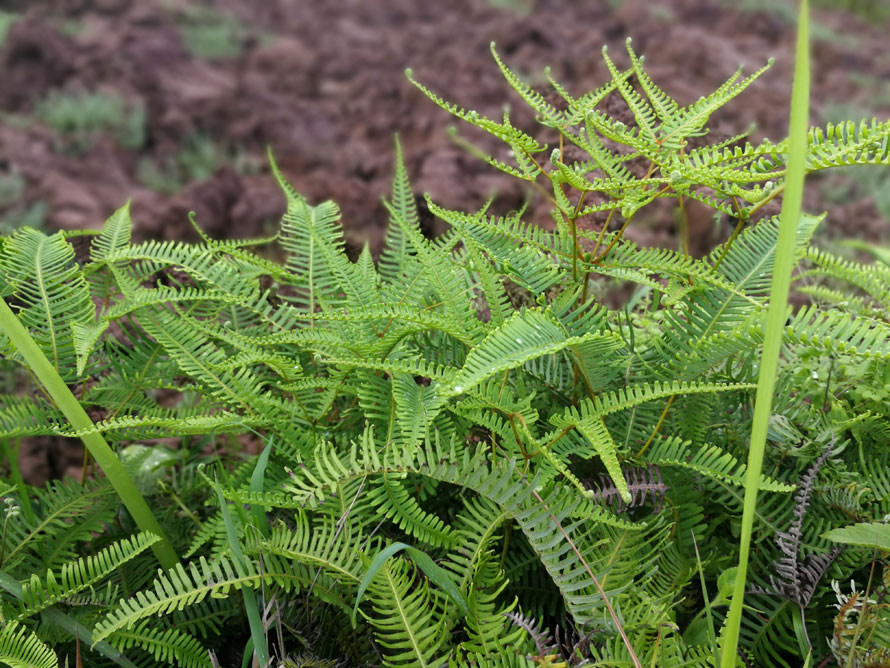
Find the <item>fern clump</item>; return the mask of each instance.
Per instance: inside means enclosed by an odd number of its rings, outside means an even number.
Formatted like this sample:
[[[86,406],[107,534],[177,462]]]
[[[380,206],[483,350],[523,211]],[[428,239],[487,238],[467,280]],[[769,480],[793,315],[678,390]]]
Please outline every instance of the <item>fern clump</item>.
[[[488,156],[494,167],[551,189],[555,230],[531,226],[516,212],[503,217],[426,205],[451,228],[435,240],[425,237],[398,143],[386,246],[376,261],[366,247],[353,262],[347,257],[336,204],[307,202],[271,163],[288,203],[279,231],[272,239],[132,243],[127,206],[111,216],[82,259],[64,234],[20,229],[0,241],[0,290],[45,355],[93,418],[93,427],[73,430],[53,400],[0,395],[0,433],[5,438],[100,435],[117,445],[176,438],[177,454],[135,450],[124,460],[183,561],[155,575],[151,533],[137,532],[102,475],[37,491],[11,475],[0,565],[5,638],[29,638],[0,659],[51,666],[78,652],[124,665],[210,666],[225,650],[291,665],[476,666],[713,665],[740,522],[751,411],[778,232],[775,219],[758,215],[783,189],[785,142],[702,144],[709,116],[753,83],[766,67],[743,79],[739,71],[714,93],[685,108],[657,88],[628,44],[629,69],[620,70],[604,52],[612,80],[577,98],[554,81],[558,107],[527,86],[494,54],[506,78],[560,142],[554,151],[504,118],[497,122],[428,95],[449,111],[504,141],[511,156]],[[866,577],[874,555],[860,548],[834,552],[824,532],[857,521],[879,521],[890,512],[886,412],[861,407],[884,383],[890,351],[884,268],[838,259],[811,246],[819,217],[802,216],[795,241],[799,283],[814,302],[789,314],[755,532],[752,583],[764,592],[744,615],[741,646],[759,667],[797,665],[801,656],[854,655],[849,631],[837,636],[831,581]],[[696,199],[739,221],[734,235],[704,258],[629,243],[623,233],[639,211],[658,199]],[[808,168],[888,162],[889,122],[811,131]],[[601,110],[606,98],[623,100],[635,122],[627,125]],[[264,444],[262,456],[239,461],[240,439],[249,435]],[[625,304],[598,298],[602,286],[630,286]],[[10,364],[24,361],[5,337],[0,346]],[[856,299],[840,301],[837,280],[854,286]]]

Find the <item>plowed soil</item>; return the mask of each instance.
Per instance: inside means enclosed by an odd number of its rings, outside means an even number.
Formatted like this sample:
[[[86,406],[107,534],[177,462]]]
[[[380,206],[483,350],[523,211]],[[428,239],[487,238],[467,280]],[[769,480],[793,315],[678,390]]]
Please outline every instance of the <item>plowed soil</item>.
[[[445,132],[454,119],[427,100],[405,79],[404,68],[445,98],[494,117],[509,103],[517,123],[531,131],[532,119],[506,85],[488,51],[492,40],[507,63],[535,83],[544,83],[544,65],[571,91],[579,93],[602,84],[609,77],[600,52],[604,44],[619,64],[627,63],[623,43],[629,35],[654,79],[683,104],[711,91],[743,64],[750,72],[774,56],[777,65],[715,119],[713,137],[732,136],[756,122],[755,137],[782,138],[786,132],[790,88],[793,8],[788,3],[705,0],[635,1],[526,0],[422,2],[415,0],[215,0],[206,4],[179,0],[44,0],[36,2],[0,1],[0,9],[23,14],[10,28],[0,51],[0,178],[19,179],[20,192],[0,203],[0,219],[17,215],[35,203],[45,203],[44,224],[51,229],[96,228],[129,198],[138,238],[195,238],[186,216],[191,209],[208,234],[224,237],[262,235],[283,211],[283,200],[266,167],[265,150],[270,146],[293,185],[313,202],[332,198],[340,205],[351,250],[368,241],[377,251],[387,219],[379,198],[388,192],[392,169],[394,133],[399,134],[417,195],[426,192],[444,206],[472,210],[497,190],[502,211],[518,206],[528,195],[521,184],[499,174],[454,143]],[[816,11],[812,121],[820,123],[854,107],[885,118],[890,114],[890,50],[887,46],[887,24],[845,10]],[[34,113],[53,91],[116,91],[128,106],[145,109],[144,132],[136,147],[124,147],[111,133],[99,134],[75,151]],[[193,137],[207,137],[222,153],[207,177],[161,191],[146,186],[145,165],[170,165]],[[831,207],[830,229],[876,241],[886,240],[888,225],[867,194]],[[33,483],[77,469],[79,454],[54,455],[32,443],[22,466]],[[221,17],[226,36],[215,44],[232,52],[221,57],[202,57],[189,48],[188,28]],[[673,244],[673,219],[667,216],[635,231],[644,241]],[[711,213],[694,210],[692,223],[705,247],[714,240]],[[812,208],[823,208],[818,181],[807,194]],[[546,225],[547,207],[534,207],[529,215]],[[427,216],[430,233],[438,226]]]

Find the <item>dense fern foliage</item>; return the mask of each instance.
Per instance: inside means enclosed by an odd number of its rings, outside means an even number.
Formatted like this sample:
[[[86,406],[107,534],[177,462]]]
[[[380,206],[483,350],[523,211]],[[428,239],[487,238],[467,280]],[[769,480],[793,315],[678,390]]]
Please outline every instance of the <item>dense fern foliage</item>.
[[[101,474],[33,490],[13,470],[4,485],[5,515],[0,559],[0,662],[49,668],[81,655],[86,665],[211,667],[246,662],[260,638],[275,665],[516,668],[538,666],[712,666],[733,577],[758,353],[777,237],[776,220],[759,214],[783,189],[785,142],[746,143],[743,136],[713,146],[703,143],[709,116],[756,80],[737,73],[715,92],[685,108],[657,88],[628,44],[630,68],[621,71],[604,51],[611,81],[577,98],[553,81],[557,102],[531,89],[494,54],[509,84],[532,107],[555,149],[515,125],[453,106],[421,87],[438,105],[505,142],[504,153],[487,158],[496,167],[546,190],[553,206],[553,230],[525,222],[521,210],[502,217],[425,205],[451,229],[433,240],[420,231],[418,207],[398,150],[385,249],[376,262],[367,247],[354,260],[347,257],[336,204],[306,202],[271,164],[288,201],[278,234],[267,240],[131,243],[129,207],[116,211],[80,258],[65,235],[18,229],[0,245],[0,292],[94,420],[93,430],[112,441],[182,557],[179,567],[156,572],[152,534],[137,531]],[[800,219],[796,244],[800,305],[788,317],[760,500],[739,665],[798,666],[811,648],[820,665],[889,666],[886,554],[862,547],[841,548],[822,535],[851,523],[884,521],[890,512],[888,379],[890,375],[890,274],[880,250],[875,264],[841,258],[811,245],[820,218]],[[638,247],[623,238],[629,222],[655,200],[701,200],[737,224],[730,239],[701,260],[667,249]],[[890,122],[819,128],[810,133],[809,169],[890,161]],[[0,430],[11,453],[18,438],[38,436],[77,437],[53,402],[38,393],[0,395]],[[22,363],[13,345],[0,340],[10,370]],[[632,124],[606,114],[621,101]],[[260,458],[240,455],[246,442],[262,449]]]

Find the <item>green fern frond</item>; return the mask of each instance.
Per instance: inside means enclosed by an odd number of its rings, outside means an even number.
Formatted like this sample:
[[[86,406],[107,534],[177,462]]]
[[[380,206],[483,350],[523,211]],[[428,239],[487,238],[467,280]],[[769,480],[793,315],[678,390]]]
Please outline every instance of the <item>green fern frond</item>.
[[[546,150],[546,146],[540,144],[537,140],[511,125],[505,115],[505,122],[501,124],[485,117],[472,110],[466,110],[446,101],[415,80],[410,69],[405,71],[407,79],[433,102],[453,115],[481,129],[506,143],[512,151],[520,169],[510,168],[510,173],[518,178],[533,181],[540,171],[529,159],[528,155]],[[493,164],[497,167],[499,163],[496,160]]]
[[[238,567],[227,557],[222,555],[210,561],[202,557],[186,566],[180,564],[166,573],[160,571],[151,588],[138,592],[134,598],[121,600],[116,608],[107,614],[95,627],[94,642],[106,639],[118,630],[131,628],[139,621],[151,616],[168,614],[202,603],[208,598],[219,598],[228,596],[231,591],[246,588],[259,588],[263,583],[274,584],[286,591],[307,586],[312,583],[312,578],[307,573],[293,570],[287,563],[270,555],[264,560],[261,573],[259,564],[249,561]],[[337,596],[328,592],[327,600],[337,600]],[[341,606],[350,609],[345,601],[341,601]]]
[[[91,245],[91,258],[93,262],[101,262],[114,253],[123,250],[130,244],[131,234],[130,205],[128,204],[114,212],[107,220],[100,235],[94,239]]]
[[[415,567],[401,557],[386,562],[378,572],[369,589],[373,612],[369,614],[363,613],[377,630],[377,641],[385,649],[384,665],[393,668],[437,668],[446,638],[447,631],[442,624],[441,599],[430,587],[426,579],[419,576]]]
[[[501,72],[508,83],[539,116],[539,121],[550,127],[557,128],[561,127],[565,121],[564,113],[556,110],[553,106],[548,103],[544,97],[522,81],[519,77],[503,63],[495,48],[495,43],[491,41],[490,50]]]
[[[46,608],[72,596],[86,588],[91,587],[159,540],[157,536],[140,532],[131,538],[116,542],[94,555],[64,564],[58,576],[50,570],[42,579],[35,574],[31,576],[30,582],[23,585],[22,594],[23,611],[19,618],[33,615]]]
[[[393,521],[407,534],[427,544],[437,547],[452,547],[457,539],[450,528],[439,518],[424,510],[409,492],[405,483],[396,477],[383,474],[378,481],[373,484],[368,492],[371,502],[382,516]]]
[[[743,489],[746,466],[732,455],[713,445],[704,445],[690,453],[690,443],[677,437],[660,438],[654,443],[647,457],[647,462],[663,467],[680,467],[688,469],[705,476]],[[789,493],[796,489],[795,485],[783,483],[762,475],[759,488],[763,491]]]
[[[72,325],[90,326],[95,317],[95,311],[86,282],[75,263],[74,250],[59,232],[50,236],[30,228],[21,228],[4,242],[0,259],[0,277],[9,288],[20,320],[64,379],[74,380],[77,361]]]
[[[0,632],[0,663],[4,663],[12,668],[58,668],[58,659],[54,651],[42,642],[37,635],[15,622],[8,622]]]
[[[770,59],[767,64],[750,75],[740,80],[741,68],[723,84],[709,95],[700,99],[688,107],[682,109],[662,126],[662,142],[674,141],[700,133],[711,114],[748,88],[752,83],[773,66],[774,60]]]
[[[402,225],[414,228],[420,228],[418,211],[405,166],[401,144],[396,137],[395,147],[396,154],[390,206],[391,215],[386,235],[386,242],[378,261],[378,269],[383,280],[393,282],[405,270],[410,252],[402,229]],[[396,218],[402,221],[397,223]]]
[[[536,358],[552,354],[596,339],[608,348],[611,342],[611,336],[592,333],[569,337],[556,319],[547,311],[531,309],[516,313],[500,327],[491,331],[485,339],[471,350],[463,367],[455,374],[448,387],[440,390],[439,396],[443,398],[455,396],[471,390],[487,380],[507,370],[518,367]]]
[[[890,310],[890,267],[874,264],[865,264],[844,259],[820,249],[810,248],[807,254],[807,259],[815,265],[799,273],[795,279],[799,281],[806,281],[812,277],[831,278],[848,283],[858,288],[872,298],[885,310]]]
[[[113,492],[108,482],[93,482],[83,486],[70,482],[65,483],[56,481],[37,493],[34,521],[7,522],[3,567],[9,571],[19,565],[33,572],[42,572],[76,557],[71,550],[72,545],[78,541],[91,539],[92,532],[101,531],[105,522],[112,516]]]
[[[507,604],[498,600],[508,583],[504,577],[504,573],[493,560],[493,555],[490,554],[477,565],[474,578],[467,597],[470,611],[466,618],[467,640],[461,643],[461,648],[470,655],[485,656],[494,656],[519,649],[525,636],[523,629],[511,625],[506,615],[514,609],[519,601],[515,599]]]
[[[151,655],[154,661],[168,663],[183,668],[212,668],[209,651],[194,637],[174,628],[164,630],[152,628],[146,620],[131,629],[116,630],[109,638],[109,643],[121,651],[126,651],[137,648]]]

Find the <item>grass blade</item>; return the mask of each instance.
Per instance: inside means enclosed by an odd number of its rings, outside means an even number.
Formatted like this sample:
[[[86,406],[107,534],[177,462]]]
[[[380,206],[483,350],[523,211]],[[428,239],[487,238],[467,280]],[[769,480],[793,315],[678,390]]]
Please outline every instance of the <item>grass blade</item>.
[[[795,234],[801,214],[804,179],[806,166],[809,98],[809,72],[808,0],[801,0],[800,4],[791,107],[786,183],[776,253],[757,389],[747,469],[737,576],[726,624],[720,668],[735,668],[751,539],[767,433],[784,327],[795,247]]]
[[[253,643],[254,652],[260,668],[266,668],[269,664],[269,657],[264,628],[257,603],[257,594],[252,590],[246,587],[241,589]],[[233,559],[240,569],[245,569],[245,559],[239,542],[235,524],[229,512],[228,505],[222,493],[221,487],[217,484],[216,490],[223,520],[226,530],[228,546],[231,551]]]
[[[102,470],[141,531],[151,532],[162,539],[151,547],[160,563],[166,570],[178,564],[176,552],[148,505],[119,460],[101,434],[92,432],[81,437],[82,442]],[[93,429],[93,423],[79,402],[51,363],[4,300],[0,297],[0,328],[9,338],[57,406],[75,430],[81,431]]]
[[[400,542],[396,542],[379,552],[373,560],[361,582],[358,590],[352,615],[354,624],[356,612],[366,590],[377,573],[388,559],[400,551],[405,551],[422,571],[429,577],[432,582],[446,593],[458,606],[464,614],[469,614],[469,608],[466,599],[445,571],[440,567],[424,552]]]
[[[262,452],[257,458],[256,466],[251,476],[250,485],[250,492],[260,494],[263,490],[266,469],[273,446],[271,438]],[[269,528],[266,516],[266,510],[264,506],[255,504],[251,506],[251,514],[257,527],[266,538],[269,534]]]

